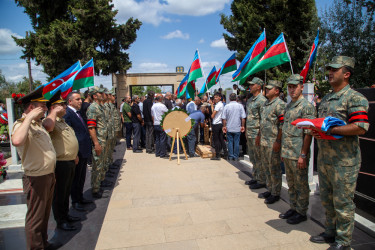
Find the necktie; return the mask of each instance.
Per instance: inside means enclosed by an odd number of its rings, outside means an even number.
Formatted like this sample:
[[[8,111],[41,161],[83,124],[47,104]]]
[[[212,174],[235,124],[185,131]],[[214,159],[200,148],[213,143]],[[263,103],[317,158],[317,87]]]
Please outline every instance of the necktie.
[[[82,117],[81,116],[79,111],[76,111],[77,114],[79,118],[83,124],[84,125],[86,125]]]

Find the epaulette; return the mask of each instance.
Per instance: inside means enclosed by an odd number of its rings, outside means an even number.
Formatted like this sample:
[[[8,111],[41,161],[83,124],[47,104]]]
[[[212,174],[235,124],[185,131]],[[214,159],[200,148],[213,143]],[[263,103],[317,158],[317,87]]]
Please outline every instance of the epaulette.
[[[26,117],[21,117],[23,118],[17,119],[17,122],[23,122],[25,118]]]

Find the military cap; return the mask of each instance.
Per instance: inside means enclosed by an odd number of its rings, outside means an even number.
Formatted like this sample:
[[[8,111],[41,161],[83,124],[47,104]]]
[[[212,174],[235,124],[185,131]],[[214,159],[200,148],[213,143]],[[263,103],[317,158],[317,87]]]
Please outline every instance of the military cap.
[[[89,94],[93,95],[91,94],[102,93],[105,91],[104,89],[97,86],[95,86],[91,88],[90,87]]]
[[[50,106],[54,104],[65,103],[66,103],[66,100],[62,99],[61,95],[61,91],[60,90],[58,91],[52,96],[47,104],[49,105],[47,106]]]
[[[115,89],[113,89],[110,91],[110,95],[115,96],[116,94]]]
[[[18,100],[19,103],[26,104],[32,102],[48,102],[48,100],[43,97],[43,87],[39,87],[39,88],[22,97]]]
[[[273,87],[277,87],[282,88],[282,84],[281,81],[275,80],[269,80],[267,86],[266,84],[265,88],[270,89],[275,88]]]
[[[255,77],[250,81],[247,82],[250,84],[257,84],[258,85],[263,86],[264,83],[263,80],[257,77]]]
[[[110,90],[106,88],[104,88],[104,93],[106,94],[110,94]]]
[[[326,67],[327,69],[332,68],[338,69],[342,67],[347,66],[353,69],[354,69],[355,63],[355,59],[351,57],[345,56],[336,56],[334,57],[333,57],[331,62]]]
[[[298,74],[294,74],[290,76],[287,80],[287,84],[298,85],[298,84],[302,84],[303,82],[303,77]]]

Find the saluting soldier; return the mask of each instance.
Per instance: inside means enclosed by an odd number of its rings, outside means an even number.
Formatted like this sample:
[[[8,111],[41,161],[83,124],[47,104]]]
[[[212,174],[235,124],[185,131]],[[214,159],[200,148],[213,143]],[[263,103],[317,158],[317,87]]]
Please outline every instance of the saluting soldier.
[[[281,145],[282,127],[284,120],[284,112],[286,104],[278,97],[282,90],[282,85],[280,81],[270,80],[265,87],[266,91],[266,96],[268,99],[264,104],[261,115],[259,135],[256,139],[256,145],[261,147],[260,149],[262,161],[262,167],[266,177],[266,184],[268,191],[259,194],[258,198],[264,198],[266,204],[271,204],[279,200],[280,196],[282,181],[282,176],[280,164],[281,163],[280,152]]]
[[[89,90],[93,100],[93,103],[89,107],[87,111],[87,123],[89,130],[90,136],[94,146],[93,149],[93,159],[91,180],[92,192],[93,197],[97,198],[108,197],[107,195],[103,195],[103,191],[101,190],[100,186],[104,172],[104,157],[106,142],[108,137],[107,133],[106,118],[104,108],[101,104],[103,97],[102,93],[104,92],[104,89],[95,86]]]
[[[247,111],[246,130],[248,149],[248,153],[251,161],[253,165],[253,179],[250,181],[248,181],[244,184],[250,185],[250,189],[257,189],[265,187],[266,180],[264,172],[261,165],[260,148],[259,146],[256,146],[256,138],[259,133],[261,114],[261,110],[263,106],[267,99],[261,94],[262,87],[264,83],[260,78],[255,77],[249,82],[250,86],[250,92],[253,96],[248,100],[246,109]]]
[[[355,62],[354,58],[343,56],[336,56],[326,68],[329,70],[329,82],[333,91],[325,96],[322,100],[318,110],[318,117],[325,117],[330,116],[338,118],[346,122],[347,125],[332,127],[325,134],[343,135],[343,138],[336,140],[323,140],[316,131],[312,134],[317,138],[319,148],[318,159],[319,184],[321,201],[326,210],[325,232],[317,236],[313,236],[309,239],[314,243],[336,242],[328,249],[350,249],[354,224],[355,205],[353,201],[357,178],[361,164],[361,155],[358,136],[363,134],[369,129],[368,113],[368,101],[363,95],[350,88],[349,81],[353,73]]]
[[[13,127],[11,140],[13,145],[17,148],[24,169],[23,184],[23,189],[26,199],[27,210],[25,221],[25,229],[27,249],[46,249],[51,247],[47,236],[48,223],[52,202],[55,183],[55,175],[54,173],[56,161],[56,153],[50,137],[48,133],[42,125],[42,119],[46,111],[48,110],[46,104],[47,100],[43,98],[42,93],[43,88],[39,88],[18,100],[23,104],[24,112],[21,119],[17,120]]]
[[[308,177],[309,155],[312,138],[311,132],[308,130],[299,129],[291,124],[294,120],[301,118],[312,119],[316,117],[315,107],[304,98],[302,92],[304,87],[303,82],[303,77],[298,74],[294,74],[287,80],[288,91],[291,98],[291,102],[287,106],[284,113],[284,123],[282,129],[282,145],[281,156],[285,165],[286,177],[288,185],[288,191],[290,199],[290,209],[284,213],[279,215],[280,218],[287,219],[287,223],[292,224],[297,224],[308,219],[307,218],[306,213],[308,209],[310,189],[309,188]]]
[[[57,228],[68,231],[77,230],[74,226],[69,224],[69,222],[81,221],[79,217],[72,216],[68,214],[69,210],[69,197],[75,173],[75,169],[78,162],[78,155],[79,145],[74,130],[65,121],[63,117],[66,113],[66,101],[61,98],[61,91],[57,91],[55,95],[51,97],[48,106],[50,106],[50,111],[48,116],[43,121],[43,125],[46,130],[50,132],[51,139],[55,149],[57,161],[56,162],[55,174],[56,182],[52,206],[53,215],[57,224]]]

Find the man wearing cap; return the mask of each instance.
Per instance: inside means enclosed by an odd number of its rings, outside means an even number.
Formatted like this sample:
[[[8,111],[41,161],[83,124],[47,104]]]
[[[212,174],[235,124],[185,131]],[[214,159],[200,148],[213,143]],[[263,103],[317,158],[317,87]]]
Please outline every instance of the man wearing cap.
[[[282,131],[282,127],[284,120],[284,115],[285,103],[278,97],[282,89],[282,85],[280,81],[274,80],[270,80],[265,87],[267,100],[262,108],[259,133],[256,139],[256,144],[261,147],[260,149],[262,161],[262,167],[266,177],[266,184],[268,191],[258,195],[259,198],[264,198],[266,204],[271,204],[279,200],[280,196],[282,181],[282,176],[280,164],[281,163],[280,152]]]
[[[55,175],[56,181],[52,206],[53,215],[57,224],[57,228],[68,231],[76,230],[76,228],[68,223],[78,221],[80,221],[80,217],[76,217],[68,215],[69,209],[69,196],[71,191],[72,183],[74,178],[76,165],[78,164],[78,153],[79,145],[74,130],[65,122],[63,117],[66,113],[66,101],[60,98],[61,91],[57,91],[51,98],[48,104],[50,107],[49,115],[43,120],[43,125],[50,134],[56,153],[56,162]]]
[[[291,75],[287,82],[288,90],[291,101],[287,106],[284,113],[284,122],[282,130],[282,147],[281,156],[285,165],[286,177],[288,185],[288,191],[290,199],[290,209],[284,213],[279,215],[280,218],[287,219],[287,223],[292,224],[297,224],[307,219],[306,213],[308,209],[310,192],[308,180],[308,171],[310,146],[312,138],[310,131],[299,129],[291,124],[294,120],[302,118],[309,119],[314,119],[316,115],[315,107],[304,98],[302,94],[303,88],[303,77],[298,74]]]
[[[91,179],[92,193],[93,197],[98,198],[109,197],[105,195],[103,197],[103,192],[100,188],[101,181],[104,174],[104,158],[102,154],[104,153],[105,145],[108,138],[107,131],[106,122],[107,124],[106,118],[103,107],[100,103],[104,100],[102,94],[105,90],[94,85],[94,87],[90,89],[90,91],[93,101],[93,103],[89,107],[87,111],[87,124],[93,145],[93,159]]]
[[[353,74],[355,62],[354,58],[343,56],[335,56],[327,67],[329,71],[329,82],[333,91],[325,96],[322,100],[318,110],[318,117],[321,118],[329,116],[335,117],[345,121],[347,125],[332,127],[325,134],[332,135],[342,135],[343,138],[336,140],[326,140],[322,139],[317,132],[313,130],[313,136],[317,138],[319,151],[318,156],[318,166],[320,195],[322,204],[326,210],[325,232],[317,236],[311,236],[310,241],[317,243],[336,242],[328,249],[350,249],[354,224],[355,205],[353,201],[357,178],[361,164],[361,155],[358,136],[363,134],[369,129],[368,112],[368,101],[363,95],[350,88],[349,82],[350,78]]]
[[[114,148],[115,147],[117,142],[117,138],[120,136],[121,128],[121,119],[120,114],[117,109],[115,103],[116,105],[116,93],[114,89],[113,88],[110,92],[110,99],[111,97],[110,103],[113,116],[114,120],[114,125],[115,137],[113,141],[112,149],[112,153]]]
[[[247,102],[246,106],[247,113],[246,128],[246,132],[248,149],[248,153],[251,161],[253,165],[253,179],[250,181],[248,181],[244,184],[250,185],[250,189],[255,189],[264,188],[266,181],[264,172],[261,165],[260,148],[255,142],[259,132],[261,115],[261,110],[263,106],[267,99],[261,94],[261,91],[263,86],[263,82],[259,77],[255,77],[249,82],[250,92],[252,96]]]
[[[55,175],[54,173],[56,161],[56,153],[50,137],[48,133],[42,125],[41,117],[44,117],[44,113],[48,110],[46,104],[47,100],[43,98],[42,93],[43,88],[39,88],[18,100],[23,104],[24,112],[21,119],[17,120],[13,127],[11,140],[13,145],[17,148],[24,169],[23,184],[23,189],[26,199],[27,210],[25,221],[25,228],[27,249],[45,249],[49,247],[47,231],[48,227],[48,221],[52,203],[55,181]]]

